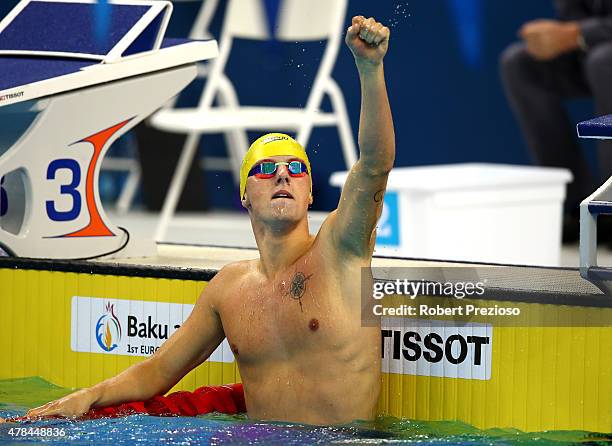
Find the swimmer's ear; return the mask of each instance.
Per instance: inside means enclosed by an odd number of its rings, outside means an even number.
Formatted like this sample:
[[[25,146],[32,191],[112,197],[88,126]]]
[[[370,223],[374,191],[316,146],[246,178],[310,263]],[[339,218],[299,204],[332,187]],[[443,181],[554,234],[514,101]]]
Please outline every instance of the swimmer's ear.
[[[245,191],[245,193],[242,199],[241,198],[241,203],[244,209],[249,210],[251,206],[247,193]]]

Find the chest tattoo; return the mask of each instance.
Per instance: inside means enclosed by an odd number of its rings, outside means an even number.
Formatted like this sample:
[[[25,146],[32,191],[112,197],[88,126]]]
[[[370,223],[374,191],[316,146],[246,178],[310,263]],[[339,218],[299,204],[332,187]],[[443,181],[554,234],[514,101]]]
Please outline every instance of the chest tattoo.
[[[285,295],[290,297],[293,299],[298,300],[300,308],[303,313],[303,309],[301,299],[305,293],[307,281],[311,278],[313,274],[307,276],[301,272],[296,272],[293,277],[290,285],[289,289]]]

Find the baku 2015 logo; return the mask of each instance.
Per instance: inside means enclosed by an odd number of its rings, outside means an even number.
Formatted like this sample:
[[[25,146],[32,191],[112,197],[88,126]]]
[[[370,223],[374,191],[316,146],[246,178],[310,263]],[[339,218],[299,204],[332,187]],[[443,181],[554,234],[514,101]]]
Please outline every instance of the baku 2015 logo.
[[[106,312],[98,320],[96,324],[96,339],[100,347],[106,352],[110,352],[117,348],[121,339],[121,335],[122,335],[120,322],[114,312],[114,305],[107,303],[105,308]]]

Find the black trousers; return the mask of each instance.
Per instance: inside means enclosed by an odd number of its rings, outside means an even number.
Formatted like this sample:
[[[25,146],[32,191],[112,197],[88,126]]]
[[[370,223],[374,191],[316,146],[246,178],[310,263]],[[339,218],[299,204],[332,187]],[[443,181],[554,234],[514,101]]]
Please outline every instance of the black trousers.
[[[599,172],[594,176],[590,170],[577,138],[575,124],[571,122],[564,106],[564,99],[579,97],[594,97],[597,115],[612,114],[612,42],[595,46],[586,53],[576,52],[565,54],[551,61],[539,61],[531,57],[522,43],[516,43],[507,48],[501,56],[500,66],[503,83],[508,98],[535,162],[539,165],[568,168],[573,172],[574,180],[568,187],[566,203],[566,211],[574,214],[578,212],[578,204],[590,194],[606,179],[612,175],[612,141],[601,141],[598,145],[598,154]]]

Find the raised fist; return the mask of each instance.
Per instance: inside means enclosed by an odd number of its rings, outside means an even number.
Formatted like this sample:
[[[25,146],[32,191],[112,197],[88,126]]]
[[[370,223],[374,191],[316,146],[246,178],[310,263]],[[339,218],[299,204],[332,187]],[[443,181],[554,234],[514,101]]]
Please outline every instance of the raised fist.
[[[345,41],[352,52],[358,65],[379,65],[382,61],[387,51],[389,42],[390,30],[382,24],[371,17],[367,19],[362,16],[355,16],[352,20],[352,24],[347,30]]]

